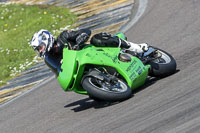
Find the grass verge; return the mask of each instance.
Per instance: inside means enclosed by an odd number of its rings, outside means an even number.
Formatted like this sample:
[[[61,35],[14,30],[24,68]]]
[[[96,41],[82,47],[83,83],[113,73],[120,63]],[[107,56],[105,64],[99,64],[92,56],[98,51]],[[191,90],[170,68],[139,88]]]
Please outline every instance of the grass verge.
[[[32,48],[28,45],[34,33],[41,29],[45,29],[49,31],[56,36],[64,29],[73,28],[71,25],[76,21],[76,16],[72,13],[66,8],[54,6],[48,6],[34,5],[34,6],[14,4],[8,5],[0,5],[0,86],[5,85],[5,81],[15,76],[29,67],[33,65],[38,62],[38,59]]]

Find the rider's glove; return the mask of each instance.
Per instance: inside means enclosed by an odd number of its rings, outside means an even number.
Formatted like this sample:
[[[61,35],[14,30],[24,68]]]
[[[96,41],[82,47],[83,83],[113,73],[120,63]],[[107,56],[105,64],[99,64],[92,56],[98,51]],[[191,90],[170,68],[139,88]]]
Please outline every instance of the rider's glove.
[[[85,43],[89,38],[89,36],[85,33],[80,34],[78,37],[77,35],[76,41],[76,45],[79,45]]]
[[[79,50],[81,48],[79,46],[81,45],[76,45],[78,44],[74,45],[72,49],[75,50]]]

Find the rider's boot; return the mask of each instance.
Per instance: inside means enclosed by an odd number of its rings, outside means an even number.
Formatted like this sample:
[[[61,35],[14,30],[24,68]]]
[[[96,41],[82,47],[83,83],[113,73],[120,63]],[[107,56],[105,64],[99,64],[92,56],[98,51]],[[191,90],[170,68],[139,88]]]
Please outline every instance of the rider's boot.
[[[133,43],[125,40],[122,40],[121,44],[122,42],[122,47],[125,46],[126,46],[126,49],[132,51],[133,51],[139,54],[142,53],[146,52],[146,50],[147,52],[149,48],[148,44],[144,43],[139,44]]]

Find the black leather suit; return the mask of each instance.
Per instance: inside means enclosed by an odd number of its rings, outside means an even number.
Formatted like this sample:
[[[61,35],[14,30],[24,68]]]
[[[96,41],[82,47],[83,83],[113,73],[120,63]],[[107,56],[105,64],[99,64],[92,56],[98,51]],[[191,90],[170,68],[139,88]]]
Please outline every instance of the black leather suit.
[[[82,49],[85,45],[85,42],[88,41],[89,38],[91,34],[91,30],[87,29],[80,29],[82,30],[72,31],[70,30],[64,31],[58,36],[54,44],[55,46],[56,44],[57,48],[52,48],[48,54],[55,55],[62,55],[63,48],[65,47],[67,47],[63,44],[68,43],[68,45],[69,49],[74,50],[78,50]],[[96,34],[92,37],[90,43],[98,47],[114,47],[129,48],[128,44],[122,39],[120,39],[117,37],[107,33],[103,32]],[[97,39],[94,39],[95,38]],[[98,42],[99,41],[101,42]]]
[[[62,54],[63,48],[67,46],[63,45],[66,43],[68,43],[69,48],[73,50],[80,50],[83,46],[84,48],[84,43],[88,40],[91,34],[91,30],[87,29],[82,29],[80,30],[75,31],[69,30],[63,31],[57,38],[54,43],[54,45],[52,49],[48,52],[48,56],[49,54],[52,55],[58,55]],[[56,45],[56,49],[55,47]]]

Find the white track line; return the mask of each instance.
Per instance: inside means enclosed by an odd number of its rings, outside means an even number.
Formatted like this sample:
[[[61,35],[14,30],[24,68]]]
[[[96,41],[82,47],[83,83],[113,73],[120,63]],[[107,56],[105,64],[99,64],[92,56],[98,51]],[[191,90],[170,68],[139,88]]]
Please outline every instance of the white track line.
[[[0,109],[5,106],[19,98],[23,96],[36,89],[49,82],[56,77],[54,76],[50,77],[49,77],[37,85],[29,89],[18,96],[16,96],[16,97],[12,99],[7,102],[4,103],[0,105]]]
[[[139,6],[136,14],[132,20],[125,26],[119,31],[124,32],[125,32],[133,26],[140,18],[144,13],[146,9],[148,2],[148,0],[139,0]]]

